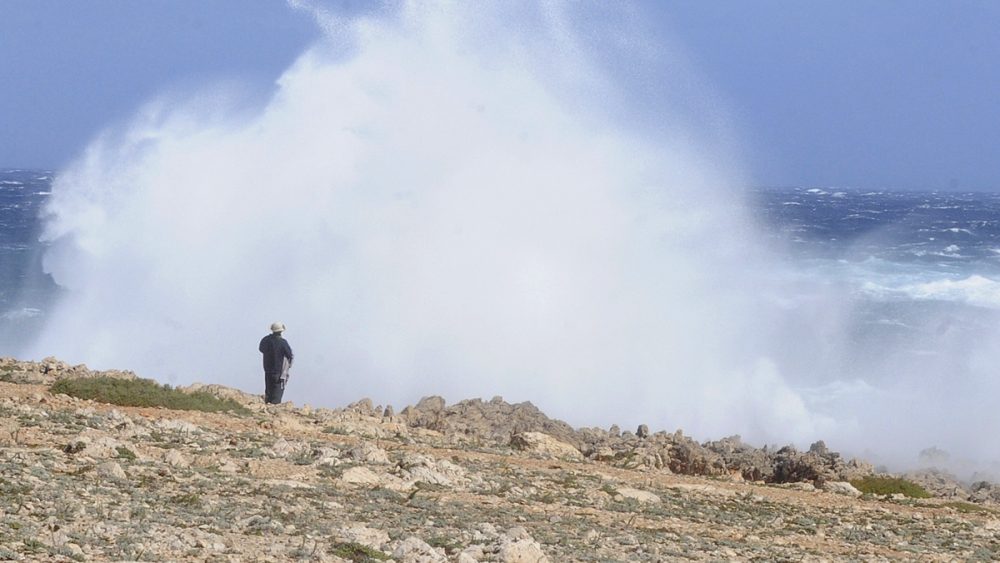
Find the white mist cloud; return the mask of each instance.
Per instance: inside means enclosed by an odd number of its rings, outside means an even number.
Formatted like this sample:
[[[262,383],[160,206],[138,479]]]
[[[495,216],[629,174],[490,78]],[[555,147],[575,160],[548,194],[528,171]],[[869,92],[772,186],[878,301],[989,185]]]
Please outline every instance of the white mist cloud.
[[[824,402],[800,391],[816,382],[803,369],[782,373],[781,357],[822,364],[824,355],[844,351],[837,336],[842,311],[831,297],[797,310],[780,304],[783,287],[762,274],[781,268],[760,246],[738,204],[740,178],[726,155],[678,125],[656,142],[633,135],[601,109],[617,107],[623,94],[599,72],[557,11],[476,5],[475,9],[405,6],[397,19],[353,21],[351,57],[321,42],[279,77],[274,97],[256,112],[222,112],[224,95],[149,104],[126,128],[98,139],[56,181],[48,208],[46,268],[68,292],[32,353],[121,368],[174,383],[217,382],[253,391],[263,390],[257,342],[274,319],[284,321],[297,359],[286,398],[332,407],[365,396],[399,405],[433,393],[455,400],[479,396],[533,401],[547,412],[576,424],[645,423],[710,438],[739,432],[751,440],[781,442],[843,437],[859,448],[871,443],[855,431],[861,422],[877,424],[876,408],[851,399]],[[681,124],[683,116],[657,114],[654,118]]]

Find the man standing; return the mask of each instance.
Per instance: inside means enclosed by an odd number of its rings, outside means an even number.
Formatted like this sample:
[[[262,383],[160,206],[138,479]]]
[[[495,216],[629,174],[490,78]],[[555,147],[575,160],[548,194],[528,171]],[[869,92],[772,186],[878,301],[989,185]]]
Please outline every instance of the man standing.
[[[259,350],[263,356],[263,366],[265,374],[265,404],[277,404],[281,403],[285,385],[289,376],[288,372],[293,360],[293,355],[290,345],[282,336],[286,326],[280,322],[276,322],[271,325],[271,334],[263,338],[259,345]]]

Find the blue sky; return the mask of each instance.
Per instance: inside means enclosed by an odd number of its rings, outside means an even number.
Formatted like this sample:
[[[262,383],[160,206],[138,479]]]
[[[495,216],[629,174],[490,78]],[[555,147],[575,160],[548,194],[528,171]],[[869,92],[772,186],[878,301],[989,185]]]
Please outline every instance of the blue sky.
[[[650,28],[681,45],[695,70],[728,107],[752,183],[764,185],[821,185],[910,188],[1000,189],[1000,34],[1000,2],[962,0],[894,2],[859,1],[817,2],[762,0],[753,1],[655,1],[643,4]],[[237,79],[264,96],[279,73],[318,36],[309,18],[288,8],[282,0],[90,0],[84,3],[55,0],[0,0],[0,167],[58,167],[69,161],[102,127],[126,119],[143,102],[165,91],[181,91],[214,81]],[[356,11],[364,2],[330,3],[341,10]]]

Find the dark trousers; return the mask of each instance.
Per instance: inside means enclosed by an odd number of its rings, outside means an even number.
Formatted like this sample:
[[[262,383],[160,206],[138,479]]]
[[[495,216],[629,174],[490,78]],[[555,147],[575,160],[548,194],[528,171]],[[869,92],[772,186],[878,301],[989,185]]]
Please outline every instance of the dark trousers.
[[[265,374],[265,403],[270,404],[281,404],[284,389],[280,378],[280,374]]]

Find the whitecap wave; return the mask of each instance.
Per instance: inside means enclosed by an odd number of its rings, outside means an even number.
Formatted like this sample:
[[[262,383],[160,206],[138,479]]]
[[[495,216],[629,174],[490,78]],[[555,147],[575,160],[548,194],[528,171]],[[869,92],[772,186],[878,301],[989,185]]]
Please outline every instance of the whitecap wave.
[[[1000,309],[1000,282],[980,275],[972,275],[963,279],[948,279],[905,285],[895,290],[913,299],[924,300],[953,301],[978,306]]]

